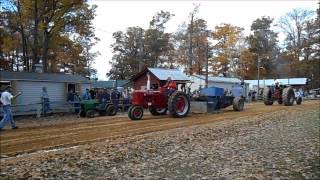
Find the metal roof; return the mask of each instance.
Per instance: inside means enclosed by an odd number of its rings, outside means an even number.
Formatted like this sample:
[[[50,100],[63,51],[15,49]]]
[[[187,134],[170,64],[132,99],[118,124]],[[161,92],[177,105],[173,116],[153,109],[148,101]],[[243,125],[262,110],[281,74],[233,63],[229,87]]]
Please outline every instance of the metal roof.
[[[25,72],[5,71],[0,71],[0,80],[10,80],[33,81],[52,82],[62,82],[87,83],[92,83],[88,79],[79,75],[62,74],[54,73],[43,73]]]
[[[190,78],[185,74],[181,71],[177,69],[172,69],[154,68],[148,68],[148,70],[160,80],[167,80],[169,76],[170,76],[172,80],[179,81],[190,81]]]
[[[307,78],[290,78],[286,79],[276,79],[281,83],[279,84],[288,85],[305,85],[307,82]],[[259,79],[259,84],[268,86],[270,85],[274,85],[274,81],[276,80],[272,79],[261,79],[260,81]],[[245,80],[245,82],[249,83],[253,86],[258,84],[258,80]]]
[[[241,80],[236,78],[222,77],[215,77],[209,76],[208,79],[208,81],[214,82],[218,82],[231,83],[241,83]],[[192,76],[200,78],[204,80],[205,80],[205,76],[201,75],[194,75]]]
[[[116,81],[114,80],[111,80],[107,81],[94,81],[92,84],[93,88],[114,88],[116,83]],[[126,85],[126,84],[130,82],[127,80],[117,80],[117,85],[118,87],[122,87]]]

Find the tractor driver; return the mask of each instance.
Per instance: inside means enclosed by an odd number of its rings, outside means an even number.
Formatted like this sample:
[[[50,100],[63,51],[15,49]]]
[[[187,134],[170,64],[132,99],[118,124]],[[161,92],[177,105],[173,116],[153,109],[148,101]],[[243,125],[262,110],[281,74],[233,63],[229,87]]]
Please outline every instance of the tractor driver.
[[[280,83],[277,79],[274,81],[275,87],[276,88],[280,88]]]
[[[169,97],[173,92],[177,90],[177,86],[176,82],[172,80],[170,76],[167,78],[167,81],[165,85],[162,87],[167,88],[167,91]]]

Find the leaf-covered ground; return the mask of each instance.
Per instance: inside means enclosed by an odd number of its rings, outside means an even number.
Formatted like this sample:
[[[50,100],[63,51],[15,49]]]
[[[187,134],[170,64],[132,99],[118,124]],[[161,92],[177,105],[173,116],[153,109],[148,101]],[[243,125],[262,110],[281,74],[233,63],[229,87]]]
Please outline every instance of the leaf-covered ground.
[[[2,159],[0,179],[13,178],[30,178],[35,179],[39,178],[54,179],[155,179],[211,179],[215,178],[238,179],[248,178],[255,179],[320,179],[320,160],[319,156],[320,142],[320,134],[319,103],[310,108],[292,108],[271,113],[262,113],[258,115],[212,122],[208,124],[185,127],[112,140],[108,140],[54,151],[39,152]]]

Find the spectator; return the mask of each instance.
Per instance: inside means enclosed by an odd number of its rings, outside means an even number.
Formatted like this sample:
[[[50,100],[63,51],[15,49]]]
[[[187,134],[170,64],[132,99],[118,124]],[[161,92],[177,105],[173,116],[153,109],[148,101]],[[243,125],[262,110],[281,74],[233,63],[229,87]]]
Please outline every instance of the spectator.
[[[43,110],[43,115],[46,115],[49,110],[51,110],[50,105],[49,96],[47,92],[47,88],[45,87],[43,87],[42,90],[42,94],[41,99]]]
[[[17,97],[23,93],[20,92],[14,96],[11,94],[12,90],[11,86],[7,86],[4,92],[1,93],[1,97],[0,100],[3,105],[3,112],[4,114],[2,119],[0,122],[0,130],[2,130],[6,124],[6,123],[10,122],[11,124],[12,129],[17,129],[18,127],[13,119],[13,116],[11,106],[11,100],[16,98]]]
[[[251,102],[252,98],[251,100],[252,96],[252,92],[250,91],[249,90],[248,97],[248,102]]]
[[[116,90],[118,89],[114,89],[111,93],[111,99],[113,104],[114,104],[117,108],[119,103],[120,93]]]
[[[110,101],[110,95],[107,90],[108,89],[104,89],[102,93],[101,100],[103,103],[106,103]]]
[[[88,92],[90,92],[91,98],[92,99],[96,99],[96,91],[93,89],[92,89]]]
[[[88,88],[87,90],[86,88],[86,92],[82,95],[82,100],[91,100],[92,99],[91,95]]]
[[[74,94],[74,105],[75,113],[79,113],[80,111],[80,103],[81,99],[79,95],[79,93],[77,90]]]
[[[67,95],[67,101],[69,102],[73,102],[74,100],[74,94],[73,90],[69,90],[69,91]]]

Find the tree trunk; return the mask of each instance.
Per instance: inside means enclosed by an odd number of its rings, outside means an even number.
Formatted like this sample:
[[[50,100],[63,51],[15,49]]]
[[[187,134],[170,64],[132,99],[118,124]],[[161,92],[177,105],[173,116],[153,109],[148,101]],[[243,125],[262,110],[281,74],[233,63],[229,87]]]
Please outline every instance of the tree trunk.
[[[38,28],[39,24],[38,11],[38,1],[36,0],[34,2],[34,23],[33,44],[32,52],[33,52],[34,63],[38,64],[39,62],[39,58],[38,51],[39,53],[38,37]]]
[[[43,52],[42,58],[43,68],[43,72],[48,72],[48,52],[50,37],[49,33],[46,29],[44,32],[44,37]]]
[[[25,71],[29,72],[30,70],[29,58],[28,53],[28,48],[26,38],[24,31],[24,28],[22,23],[22,19],[21,10],[20,1],[16,1],[18,2],[17,6],[20,22],[20,30],[22,41],[23,57],[24,67],[24,71]]]

